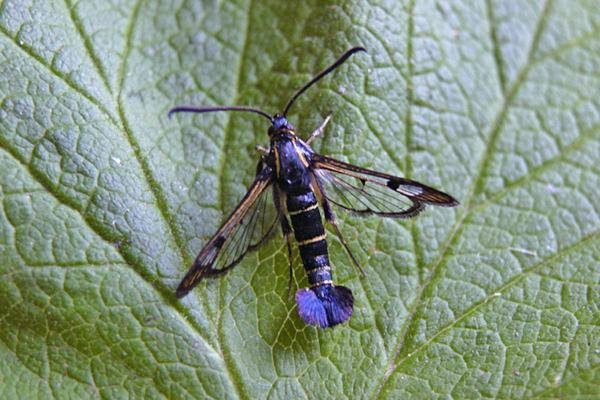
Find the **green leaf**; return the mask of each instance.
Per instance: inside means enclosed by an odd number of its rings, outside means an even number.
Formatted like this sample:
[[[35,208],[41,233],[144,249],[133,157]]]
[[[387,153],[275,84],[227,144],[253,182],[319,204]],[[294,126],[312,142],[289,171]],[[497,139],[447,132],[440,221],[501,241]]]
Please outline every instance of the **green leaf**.
[[[600,396],[600,69],[600,10],[594,1],[367,2],[286,4],[277,1],[133,2],[6,0],[0,3],[0,275],[0,398],[483,398],[594,398]],[[250,104],[274,113],[281,109],[294,90],[351,46],[361,44],[370,52],[357,55],[309,91],[296,103],[289,117],[304,137],[332,110],[333,121],[314,147],[317,151],[365,166],[418,180],[454,195],[462,204],[454,209],[429,209],[414,220],[363,219],[339,212],[342,230],[368,274],[361,278],[332,234],[330,244],[336,282],[349,286],[355,294],[355,311],[349,323],[326,331],[303,325],[287,292],[288,272],[284,241],[277,237],[224,278],[205,282],[181,301],[173,292],[198,250],[242,196],[252,178],[257,156],[253,146],[268,143],[265,119],[237,114],[181,115],[168,120],[166,113],[174,105]],[[307,283],[296,255],[294,289]]]

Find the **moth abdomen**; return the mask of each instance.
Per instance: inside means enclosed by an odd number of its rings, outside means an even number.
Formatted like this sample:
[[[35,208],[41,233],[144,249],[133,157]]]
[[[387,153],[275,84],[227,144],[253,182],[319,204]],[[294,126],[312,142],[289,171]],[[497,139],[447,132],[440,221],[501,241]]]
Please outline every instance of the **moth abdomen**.
[[[298,290],[296,294],[296,301],[300,317],[308,324],[323,327],[331,327],[344,322],[352,315],[353,307],[353,299],[352,292],[346,287],[334,285],[331,268],[329,260],[327,243],[321,215],[314,192],[308,191],[298,194],[288,194],[287,201],[287,208],[303,264],[306,271],[310,287]]]

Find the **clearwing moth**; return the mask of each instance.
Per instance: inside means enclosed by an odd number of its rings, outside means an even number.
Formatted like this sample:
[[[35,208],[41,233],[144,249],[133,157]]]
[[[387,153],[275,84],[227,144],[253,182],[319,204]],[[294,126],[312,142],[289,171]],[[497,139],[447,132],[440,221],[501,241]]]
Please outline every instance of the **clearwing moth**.
[[[321,211],[344,247],[354,265],[363,272],[337,225],[332,206],[341,208],[362,216],[372,214],[385,217],[408,218],[417,215],[427,205],[451,207],[458,205],[458,201],[450,195],[415,181],[360,167],[315,153],[309,144],[323,132],[332,115],[328,115],[306,141],[300,139],[286,117],[295,100],[311,86],[342,64],[352,55],[366,50],[362,47],[354,47],[347,51],[331,65],[319,73],[293,95],[282,112],[272,116],[262,110],[246,106],[215,106],[205,107],[179,106],[169,110],[169,115],[182,112],[203,113],[226,111],[246,112],[261,115],[271,122],[268,132],[270,148],[257,148],[261,153],[255,178],[242,200],[201,250],[175,292],[178,297],[183,297],[204,278],[222,275],[237,265],[244,255],[262,245],[279,225],[286,240],[290,265],[290,282],[291,286],[292,232],[297,243],[310,286],[298,290],[295,297],[300,317],[308,324],[323,328],[335,326],[348,320],[353,312],[353,296],[351,290],[333,282],[326,238]],[[273,196],[274,212],[269,214],[269,193]]]

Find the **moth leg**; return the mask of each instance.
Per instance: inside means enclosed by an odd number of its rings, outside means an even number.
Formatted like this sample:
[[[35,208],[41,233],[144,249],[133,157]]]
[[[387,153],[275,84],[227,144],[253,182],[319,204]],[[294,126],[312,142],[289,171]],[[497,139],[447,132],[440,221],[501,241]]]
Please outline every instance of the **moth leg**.
[[[326,196],[325,189],[319,179],[319,177],[313,174],[311,186],[315,192],[323,208],[326,221],[330,223],[333,228],[336,235],[342,244],[345,250],[351,259],[355,268],[359,271],[362,276],[366,275],[364,271],[351,251],[340,230],[337,224],[334,213]]]
[[[280,220],[281,224],[282,232],[285,238],[288,252],[289,275],[288,288],[288,297],[292,296],[291,295],[291,290],[293,279],[293,267],[291,234],[293,232],[289,221],[287,216],[284,212],[282,208],[281,204],[285,203],[285,194],[280,191],[276,185],[273,185],[273,196],[276,209],[278,213],[281,217]]]
[[[262,158],[265,156],[260,156],[262,157],[258,160],[256,168],[256,176],[258,176],[261,172],[266,164],[265,160]]]
[[[283,233],[286,241],[288,253],[289,274],[288,287],[288,297],[291,298],[291,292],[293,280],[293,268],[292,247],[291,236],[292,230],[289,223],[287,216],[283,216],[281,220],[281,224]]]
[[[331,112],[327,114],[327,115],[323,122],[310,134],[310,136],[306,142],[308,144],[309,144],[317,137],[323,133],[326,126],[330,120],[332,116]]]
[[[264,156],[269,154],[269,149],[259,145],[256,145],[254,149],[260,153]]]
[[[358,262],[356,258],[350,249],[339,228],[336,221],[335,216],[327,199],[323,197],[323,205],[325,217],[326,221],[330,223],[333,228],[336,235],[342,244],[345,250],[351,259],[354,265],[363,277],[365,276],[365,272]]]

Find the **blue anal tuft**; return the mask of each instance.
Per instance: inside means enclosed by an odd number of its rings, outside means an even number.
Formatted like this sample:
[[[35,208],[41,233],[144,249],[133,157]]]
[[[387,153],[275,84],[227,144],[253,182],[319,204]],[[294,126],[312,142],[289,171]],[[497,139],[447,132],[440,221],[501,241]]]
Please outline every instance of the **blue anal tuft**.
[[[296,295],[296,301],[300,317],[308,324],[318,326],[322,328],[335,326],[348,320],[352,314],[353,310],[353,296],[351,290],[343,286],[336,286],[328,284],[316,287],[299,289]]]

